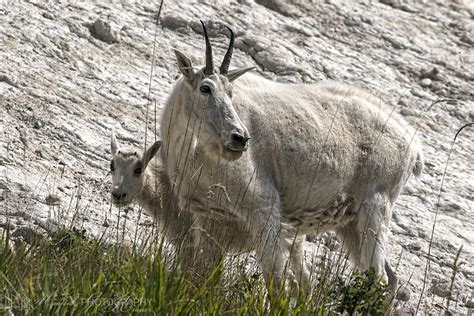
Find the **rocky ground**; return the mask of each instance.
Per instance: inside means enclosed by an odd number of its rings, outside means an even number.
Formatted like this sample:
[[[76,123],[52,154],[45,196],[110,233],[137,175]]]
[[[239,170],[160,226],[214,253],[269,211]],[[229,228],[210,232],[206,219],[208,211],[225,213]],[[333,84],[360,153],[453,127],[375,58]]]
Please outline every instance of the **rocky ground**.
[[[185,52],[199,65],[204,59],[204,46],[199,19],[207,21],[216,56],[222,56],[229,42],[222,27],[229,24],[237,33],[233,66],[256,66],[259,74],[277,81],[310,83],[328,79],[349,82],[366,88],[390,104],[416,128],[423,145],[426,167],[420,179],[411,179],[396,206],[393,217],[388,251],[401,279],[412,292],[410,300],[398,304],[407,311],[416,308],[421,298],[420,313],[443,313],[449,298],[449,312],[466,313],[474,306],[474,180],[474,135],[472,126],[463,130],[453,147],[439,203],[438,194],[453,138],[460,127],[474,120],[474,0],[436,0],[424,1],[402,0],[366,0],[352,1],[334,0],[282,1],[272,0],[200,1],[165,1],[159,25],[155,28],[159,2],[117,1],[99,3],[72,1],[31,1],[0,1],[0,229],[10,228],[15,241],[25,241],[50,228],[51,221],[86,229],[91,234],[113,233],[118,226],[132,231],[138,226],[138,207],[121,213],[110,205],[108,169],[110,156],[109,145],[110,130],[115,129],[121,142],[140,146],[155,139],[155,117],[159,118],[163,102],[178,74],[173,47]],[[426,282],[423,282],[432,230],[437,215],[432,243],[431,256]],[[455,256],[463,247],[455,265]],[[453,290],[449,291],[454,273]],[[149,75],[154,60],[153,76]]]

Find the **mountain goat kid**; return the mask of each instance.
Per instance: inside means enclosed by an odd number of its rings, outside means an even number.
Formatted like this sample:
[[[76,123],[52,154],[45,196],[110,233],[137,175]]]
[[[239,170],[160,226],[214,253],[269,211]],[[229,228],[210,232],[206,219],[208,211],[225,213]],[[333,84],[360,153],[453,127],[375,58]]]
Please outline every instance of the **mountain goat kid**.
[[[219,262],[226,252],[238,253],[246,250],[246,239],[248,235],[245,231],[241,231],[238,224],[221,218],[213,219],[206,218],[184,211],[179,213],[176,199],[173,195],[168,177],[164,171],[160,156],[155,156],[160,149],[161,141],[156,142],[144,152],[133,148],[121,148],[112,130],[111,139],[111,148],[112,158],[110,166],[112,177],[112,189],[111,193],[112,203],[119,208],[135,203],[142,207],[146,213],[155,219],[160,232],[167,242],[173,245],[181,256],[180,264],[194,277],[196,282],[202,282]]]
[[[267,283],[277,287],[283,279],[287,263],[298,268],[295,272],[301,280],[308,281],[309,275],[303,262],[303,243],[307,234],[334,231],[356,266],[364,270],[372,267],[388,281],[393,295],[397,285],[397,280],[386,258],[384,245],[393,207],[397,198],[411,174],[420,175],[423,163],[420,150],[414,141],[414,133],[401,118],[386,109],[381,100],[358,88],[341,83],[301,84],[285,84],[273,82],[256,75],[249,74],[236,80],[252,68],[229,70],[235,34],[230,30],[230,44],[220,68],[214,67],[210,42],[203,22],[206,47],[206,66],[197,70],[186,55],[174,50],[182,76],[176,83],[166,102],[161,123],[162,148],[161,153],[164,168],[180,207],[202,215],[218,214],[239,223],[249,234]]]

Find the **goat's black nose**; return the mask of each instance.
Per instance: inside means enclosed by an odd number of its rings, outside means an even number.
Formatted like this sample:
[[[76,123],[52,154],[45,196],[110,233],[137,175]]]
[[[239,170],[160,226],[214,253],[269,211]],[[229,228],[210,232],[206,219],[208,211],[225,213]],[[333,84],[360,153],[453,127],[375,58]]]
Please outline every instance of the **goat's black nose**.
[[[113,197],[117,200],[120,200],[126,197],[127,194],[125,193],[120,192],[122,191],[117,190],[113,190],[112,193]]]
[[[231,138],[233,143],[236,144],[243,146],[245,146],[248,141],[250,138],[251,137],[246,137],[238,133],[232,133]]]

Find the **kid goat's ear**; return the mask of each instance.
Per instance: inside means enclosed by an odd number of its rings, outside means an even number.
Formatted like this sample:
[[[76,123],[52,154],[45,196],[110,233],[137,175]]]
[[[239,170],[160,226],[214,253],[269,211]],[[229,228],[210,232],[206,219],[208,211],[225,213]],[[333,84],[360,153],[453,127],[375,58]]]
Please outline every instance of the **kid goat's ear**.
[[[161,140],[157,140],[152,146],[147,149],[143,156],[143,165],[146,167],[151,159],[154,157],[160,148],[162,143]]]
[[[111,135],[111,154],[115,156],[118,150],[119,146],[119,145],[115,136],[115,134],[114,130],[112,130]]]

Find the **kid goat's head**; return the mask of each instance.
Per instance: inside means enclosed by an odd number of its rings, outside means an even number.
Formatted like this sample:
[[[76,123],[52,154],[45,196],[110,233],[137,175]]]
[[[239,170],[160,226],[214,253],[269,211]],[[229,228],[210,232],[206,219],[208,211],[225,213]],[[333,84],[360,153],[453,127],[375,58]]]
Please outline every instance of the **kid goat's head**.
[[[200,127],[198,137],[220,150],[221,157],[230,160],[238,159],[247,148],[250,137],[248,130],[242,123],[232,104],[232,87],[230,83],[254,67],[230,70],[229,67],[232,55],[234,42],[234,33],[229,27],[230,37],[230,43],[220,68],[214,67],[211,46],[205,25],[201,20],[206,44],[206,66],[195,72],[191,61],[186,55],[179,51],[175,50],[179,68],[185,79],[185,91],[182,91],[183,102],[190,108],[188,113],[198,119]]]
[[[127,148],[120,148],[114,133],[112,130],[111,141],[111,146],[112,158],[110,166],[110,170],[112,175],[112,191],[111,193],[112,203],[117,206],[125,206],[133,202],[134,198],[141,193],[143,187],[145,171],[151,159],[155,156],[161,145],[161,141],[157,141],[142,154],[142,152],[135,149]]]

